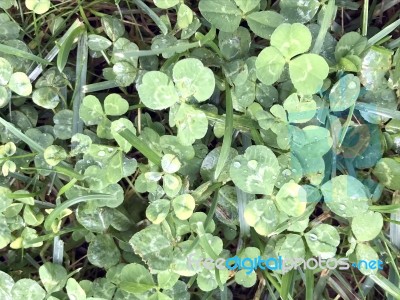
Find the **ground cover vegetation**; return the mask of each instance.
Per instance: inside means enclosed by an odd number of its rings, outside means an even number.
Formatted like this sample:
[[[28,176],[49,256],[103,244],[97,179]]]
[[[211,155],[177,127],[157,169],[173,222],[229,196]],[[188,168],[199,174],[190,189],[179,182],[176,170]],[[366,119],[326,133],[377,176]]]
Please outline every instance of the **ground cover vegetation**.
[[[398,108],[400,77],[399,1],[301,0],[157,0],[151,1],[139,0],[1,0],[0,9],[0,300],[109,299],[399,299],[400,197],[400,115]],[[362,260],[381,260],[384,268],[312,269],[296,265],[291,271],[210,269],[199,266],[191,267],[186,263],[189,256],[215,260],[236,256],[243,258],[261,257],[347,259],[352,263]]]

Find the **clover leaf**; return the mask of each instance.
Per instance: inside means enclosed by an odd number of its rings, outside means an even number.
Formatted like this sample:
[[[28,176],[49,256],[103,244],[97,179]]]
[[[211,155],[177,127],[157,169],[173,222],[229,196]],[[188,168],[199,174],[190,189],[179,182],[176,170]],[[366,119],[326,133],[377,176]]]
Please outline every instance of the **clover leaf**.
[[[360,181],[353,177],[348,175],[341,175],[331,179],[331,180],[322,185],[321,189],[326,205],[335,213],[343,217],[354,217],[360,214],[367,212],[368,208],[368,195],[364,185]]]
[[[351,74],[349,74],[340,78],[331,89],[329,96],[330,103],[330,107],[331,111],[342,111],[347,109],[355,103],[360,93],[360,82],[359,78]]]
[[[178,219],[183,220],[187,220],[193,213],[193,211],[195,207],[195,199],[189,194],[184,194],[177,197],[172,200],[172,206],[176,215]]]
[[[104,107],[105,113],[106,115],[115,116],[119,116],[124,114],[128,111],[129,107],[129,103],[119,95],[117,94],[110,94],[105,98],[104,103]]]
[[[165,74],[161,72],[157,71],[150,71],[145,74],[142,79],[142,83],[138,87],[138,92],[141,100],[147,107],[151,109],[158,110],[164,109],[169,107],[176,103],[179,99],[178,93],[171,79]]]
[[[51,2],[50,4],[50,0],[26,0],[25,3],[27,8],[37,14],[43,14],[47,12],[50,8]]]
[[[257,35],[263,38],[267,39],[271,39],[271,36],[275,29],[284,22],[284,17],[276,12],[272,11],[260,11],[258,12],[254,12],[250,14],[245,18],[251,30]],[[245,1],[246,2],[252,2],[250,1]]]
[[[13,68],[11,64],[5,59],[0,57],[0,85],[6,85],[9,81],[11,77],[13,70]]]
[[[400,163],[397,161],[391,158],[381,158],[375,166],[373,173],[379,180],[382,184],[391,189],[395,190],[400,189]]]
[[[314,54],[304,54],[296,58],[295,58],[289,62],[289,71],[290,77],[294,86],[300,94],[310,95],[319,92],[323,85],[323,81],[328,75],[329,71],[329,67],[327,63],[324,58],[318,55]]]
[[[239,155],[234,158],[230,166],[230,174],[233,181],[241,190],[248,193],[270,195],[272,192],[280,169],[278,161],[274,153],[266,146],[257,145],[248,147],[243,155]]]
[[[51,166],[55,166],[59,164],[59,163],[67,158],[67,154],[63,147],[59,147],[61,146],[52,145],[45,149],[44,153],[44,157],[47,163]]]
[[[319,8],[320,4],[318,0],[281,0],[279,3],[281,10],[281,14],[286,18],[288,22],[292,23],[297,22],[305,23],[309,21],[314,17],[317,12]]]
[[[293,181],[283,184],[276,196],[276,202],[278,209],[284,212],[288,215],[297,217],[303,214],[305,210],[307,202],[307,194],[306,190],[299,185]]]
[[[263,236],[266,236],[275,230],[275,229],[278,224],[278,212],[272,200],[266,199],[260,199],[251,201],[247,204],[244,213],[244,217],[246,221],[250,226],[254,228],[257,233]]]
[[[150,203],[146,210],[146,217],[154,224],[159,224],[165,219],[168,214],[170,209],[170,205],[171,205],[169,200],[161,199],[160,199]]]
[[[178,129],[178,135],[177,133],[178,141],[183,145],[189,146],[193,144],[196,139],[201,139],[206,135],[208,128],[208,121],[207,117],[203,111],[194,108],[182,102],[175,116],[175,123]]]
[[[266,85],[270,85],[276,82],[280,77],[283,71],[286,62],[280,51],[274,47],[267,47],[261,51],[257,58],[256,63],[256,67],[257,77],[260,81]]]
[[[28,77],[25,73],[21,72],[17,72],[13,74],[12,74],[9,81],[8,85],[11,90],[21,96],[27,97],[28,96],[32,93],[32,86],[30,81]]]
[[[238,8],[233,0],[222,0],[218,1],[210,0],[201,0],[199,3],[199,9],[203,17],[218,29],[222,31],[228,32],[232,32],[236,30],[239,26],[241,19],[242,11]]]
[[[377,212],[368,211],[364,214],[357,215],[352,219],[351,226],[354,235],[358,241],[369,241],[373,239],[381,232],[383,225],[383,218],[381,214]]]
[[[271,46],[273,46],[277,49],[279,49],[280,53],[288,60],[299,54],[304,53],[308,51],[311,45],[312,40],[312,36],[310,31],[305,25],[297,23],[291,24],[284,23],[277,27],[272,34],[271,39]]]
[[[79,114],[80,114],[80,118],[84,121],[86,125],[96,125],[100,123],[103,119],[104,118],[104,114],[103,109],[100,102],[95,96],[89,95],[84,98],[80,107]]]
[[[337,249],[338,244],[339,245],[340,241],[340,237],[338,232],[336,228],[330,225],[326,224],[320,224],[313,228],[308,232],[304,236],[306,240],[307,244],[313,255],[321,257],[323,259],[327,259],[331,258],[335,256]]]
[[[178,61],[174,66],[173,71],[173,79],[175,83],[176,88],[180,96],[185,99],[189,99],[192,95],[197,101],[202,102],[206,100],[211,96],[214,91],[215,85],[215,80],[213,72],[209,68],[205,67],[201,61],[195,58],[189,58]]]

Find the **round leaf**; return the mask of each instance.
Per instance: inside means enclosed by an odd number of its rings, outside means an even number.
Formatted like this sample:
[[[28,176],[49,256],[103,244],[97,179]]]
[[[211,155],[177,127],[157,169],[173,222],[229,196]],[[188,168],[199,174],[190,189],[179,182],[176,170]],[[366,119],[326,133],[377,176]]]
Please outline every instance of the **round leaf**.
[[[63,147],[52,145],[45,149],[44,154],[45,162],[51,166],[55,166],[59,164],[59,163],[67,158],[67,154]]]
[[[340,242],[340,237],[338,232],[336,228],[330,225],[326,224],[321,224],[314,227],[308,232],[305,235],[306,242],[313,255],[321,257],[323,259],[327,259],[332,258],[336,255],[337,247]]]
[[[261,11],[257,12],[250,13],[246,18],[247,22],[251,30],[257,35],[261,37],[266,39],[270,39],[272,34],[276,28],[284,22],[284,17],[276,12],[272,11]]]
[[[303,214],[305,210],[307,202],[307,194],[306,190],[299,185],[293,181],[288,182],[290,183],[285,183],[280,189],[276,196],[276,202],[278,209],[284,212],[290,216],[295,216],[295,217],[299,216]]]
[[[79,110],[80,118],[84,121],[86,125],[96,125],[100,123],[103,119],[104,118],[104,114],[103,109],[100,103],[100,102],[95,96],[89,95],[84,98],[81,105]]]
[[[352,74],[348,74],[339,79],[339,80],[332,88],[329,95],[330,107],[331,111],[342,111],[347,109],[355,103],[360,93],[360,79]]]
[[[0,85],[6,85],[9,81],[11,77],[13,70],[13,68],[9,62],[5,59],[0,57]]]
[[[154,0],[154,4],[158,7],[163,9],[167,9],[172,7],[178,4],[179,2],[179,0]]]
[[[215,78],[213,72],[209,68],[205,67],[201,61],[195,58],[189,58],[178,61],[175,65],[173,69],[173,77],[175,84],[180,96],[185,99],[189,99],[192,95],[197,101],[201,102],[206,100],[211,97],[214,91],[215,85]]]
[[[96,266],[107,269],[115,265],[119,262],[120,258],[120,253],[112,237],[105,235],[97,235],[93,241],[89,244],[88,251],[88,259],[90,263]]]
[[[183,194],[173,199],[172,204],[175,213],[178,219],[182,220],[186,220],[187,219],[193,214],[193,211],[195,207],[195,199],[189,194]]]
[[[291,24],[284,23],[277,27],[275,31],[272,33],[271,40],[271,46],[273,46],[280,51],[280,52],[286,59],[290,59],[295,56],[299,54],[304,53],[308,51],[311,45],[312,40],[312,36],[310,30],[306,26],[297,23]]]
[[[157,200],[150,203],[146,210],[146,217],[154,224],[160,224],[165,219],[169,212],[170,206],[170,202],[169,200],[159,199],[161,200]]]
[[[294,86],[300,94],[310,95],[319,92],[322,88],[324,79],[328,76],[329,71],[329,67],[325,59],[318,55],[314,54],[303,54],[289,62],[289,71],[290,77]]]
[[[361,244],[357,244],[356,251],[356,257],[359,262],[361,260],[367,262],[367,264],[371,261],[376,261],[379,259],[378,255],[374,249],[370,246],[369,245],[360,243]],[[374,269],[370,268],[366,268],[365,263],[360,262],[360,272],[365,275],[369,275],[377,273],[378,269],[376,264]]]
[[[400,163],[395,160],[391,158],[381,158],[383,159],[379,160],[375,167],[373,171],[373,174],[378,178],[380,182],[388,188],[393,190],[397,190],[400,189]]]
[[[313,118],[316,113],[317,109],[317,105],[315,101],[312,97],[304,97],[300,100],[297,94],[293,93],[286,99],[283,106],[288,113],[288,118],[289,122],[294,123],[305,123],[309,121]]]
[[[104,104],[104,108],[106,115],[115,116],[119,116],[124,114],[128,111],[129,107],[129,103],[119,95],[117,94],[109,94],[105,99]]]
[[[275,230],[278,223],[278,212],[272,200],[264,199],[257,199],[259,200],[254,200],[248,203],[244,211],[244,217],[246,221],[250,226],[254,228],[257,233],[263,236],[266,236]]]
[[[178,135],[177,133],[178,141],[183,145],[189,146],[193,144],[197,139],[201,139],[206,135],[208,128],[208,120],[206,114],[202,111],[194,108],[184,103],[182,103],[179,108],[177,113],[175,116],[175,123],[178,129]]]
[[[238,155],[233,161],[230,167],[230,174],[235,185],[245,192],[255,194],[261,194],[270,195],[272,192],[280,169],[278,161],[274,153],[270,149],[265,146],[258,145],[256,146],[251,146],[247,148],[244,155]]]
[[[121,272],[120,279],[121,281],[119,285],[121,289],[134,294],[140,294],[145,292],[155,287],[153,279],[149,271],[142,265],[135,263],[133,263],[128,265],[124,266]]]
[[[343,217],[354,217],[360,214],[365,213],[368,209],[368,196],[365,187],[360,181],[353,177],[348,175],[341,175],[334,178],[322,185],[321,189],[326,205],[335,213]]]
[[[51,87],[42,87],[35,90],[32,95],[32,99],[34,103],[41,107],[48,109],[53,109],[57,107],[60,101],[60,98],[58,94],[56,89]]]
[[[178,157],[172,154],[165,154],[162,158],[161,165],[164,172],[172,174],[175,173],[179,170],[181,166],[181,162],[179,161]]]
[[[147,107],[151,109],[159,110],[167,108],[171,106],[176,103],[180,99],[173,83],[167,75],[161,72],[157,71],[150,71],[145,74],[142,79],[142,83],[137,87],[140,98],[143,103]]]
[[[137,74],[137,70],[134,66],[127,62],[123,61],[121,62],[117,62],[113,67],[113,71],[116,76],[115,80],[119,86],[125,87],[130,85],[135,81]]]
[[[317,12],[319,8],[320,4],[318,0],[281,0],[279,4],[281,9],[281,13],[290,23],[297,22],[305,23],[309,21],[314,17]]]
[[[11,292],[12,295],[12,299],[36,300],[41,300],[45,298],[46,294],[42,287],[35,281],[31,279],[19,279],[14,285]]]
[[[364,214],[357,215],[352,219],[351,226],[354,235],[358,241],[368,241],[372,240],[381,232],[383,225],[383,218],[381,214],[376,212],[369,211]]]
[[[239,26],[241,19],[242,11],[238,8],[233,0],[221,0],[217,1],[213,0],[201,0],[199,4],[199,9],[203,17],[218,29],[222,31],[228,32],[232,32],[236,30]]]
[[[27,0],[25,1],[27,9],[34,11],[34,13],[39,14],[43,14],[47,12],[50,8],[50,0]]]
[[[267,47],[261,51],[257,58],[256,63],[256,71],[257,77],[260,81],[266,85],[270,85],[276,82],[280,77],[283,71],[286,62],[279,50],[274,47]]]
[[[49,262],[47,262],[39,268],[39,273],[41,281],[43,284],[46,290],[50,293],[55,292],[61,290],[64,286],[66,282],[67,278],[67,272],[65,268],[60,265]]]
[[[248,274],[248,271],[244,269],[240,270],[235,274],[235,282],[243,286],[244,287],[249,288],[251,287],[256,283],[257,279],[257,274],[253,271],[252,270],[250,274]]]
[[[6,87],[2,86],[0,86],[0,108],[2,108],[6,106],[10,103],[11,97],[11,90]]]
[[[110,47],[112,44],[112,42],[106,38],[102,36],[94,34],[90,34],[88,37],[88,47],[93,51],[103,51]]]
[[[28,77],[25,73],[19,72],[13,73],[9,81],[9,87],[12,91],[21,96],[27,97],[28,96],[32,93],[32,86],[30,81]]]

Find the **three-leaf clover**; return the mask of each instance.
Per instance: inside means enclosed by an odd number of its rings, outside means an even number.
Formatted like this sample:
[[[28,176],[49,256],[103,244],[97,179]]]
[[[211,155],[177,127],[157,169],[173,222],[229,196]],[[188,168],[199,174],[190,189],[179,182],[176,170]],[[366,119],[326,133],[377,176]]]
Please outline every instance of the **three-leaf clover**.
[[[289,66],[289,74],[293,84],[299,93],[309,95],[316,93],[321,89],[324,80],[328,75],[329,67],[324,58],[316,54],[304,54],[311,46],[312,38],[310,30],[305,26],[299,23],[292,24],[282,24],[276,28],[271,37],[271,45],[261,51],[256,60],[256,68],[257,78],[266,85],[274,84],[281,76],[287,62]]]

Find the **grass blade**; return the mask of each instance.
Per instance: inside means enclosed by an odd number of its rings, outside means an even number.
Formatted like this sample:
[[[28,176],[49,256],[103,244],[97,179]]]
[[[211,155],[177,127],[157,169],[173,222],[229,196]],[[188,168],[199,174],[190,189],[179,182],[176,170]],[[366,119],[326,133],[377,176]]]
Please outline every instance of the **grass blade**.
[[[83,99],[85,95],[84,88],[82,88],[86,85],[87,75],[88,51],[88,43],[87,32],[85,31],[80,37],[79,39],[77,53],[77,60],[76,71],[77,77],[76,81],[75,90],[72,98],[73,104],[73,118],[72,133],[74,134],[83,132],[83,122],[79,115],[79,110]]]
[[[68,35],[63,43],[59,45],[60,50],[57,56],[57,66],[59,71],[62,72],[66,65],[69,57],[70,52],[74,43],[75,43],[77,38],[83,33],[84,29],[84,25],[75,29]]]
[[[60,39],[58,44],[63,44],[65,40],[71,33],[71,32],[82,25],[82,22],[77,19]],[[55,45],[52,49],[45,57],[44,59],[47,63],[48,64],[56,57],[60,50],[59,46]],[[35,81],[40,75],[43,71],[43,67],[42,65],[38,65],[29,75],[29,80],[30,78],[31,82]]]
[[[226,163],[229,156],[230,151],[232,142],[233,128],[233,108],[232,97],[230,87],[226,81],[226,116],[224,136],[220,154],[218,160],[215,171],[214,176],[214,180],[217,180],[222,171]]]
[[[159,28],[164,35],[165,35],[168,33],[168,29],[164,23],[156,13],[142,1],[140,0],[133,0],[134,3],[150,17],[155,23]]]
[[[368,40],[368,45],[372,46],[382,39],[384,38],[393,31],[399,26],[400,26],[400,19],[396,21],[384,28]]]
[[[62,212],[64,210],[72,206],[80,203],[89,201],[94,200],[109,200],[114,197],[113,195],[105,194],[90,194],[92,195],[87,195],[68,200],[62,203],[55,208],[49,215],[46,219],[44,223],[44,225],[45,229],[49,231],[51,230],[51,226],[52,224]]]
[[[378,273],[379,274],[371,275],[369,277],[386,292],[394,297],[396,298],[394,299],[400,299],[400,288],[396,286],[392,283],[386,278],[380,274]]]
[[[139,138],[126,128],[124,128],[120,130],[119,129],[118,134],[126,140],[135,148],[148,159],[156,165],[161,167],[161,157],[149,147]]]
[[[5,45],[1,43],[0,44],[0,52],[7,54],[12,55],[26,59],[34,61],[40,64],[44,64],[47,65],[51,64],[50,62],[46,60],[32,54],[18,49],[10,46]]]
[[[316,41],[312,50],[312,54],[313,53],[319,54],[322,48],[325,39],[326,33],[327,33],[336,14],[336,10],[335,1],[333,0],[329,0],[329,1],[326,7],[321,25]]]
[[[287,300],[290,290],[292,289],[295,272],[295,270],[292,270],[282,276],[281,294],[281,298],[284,300]]]

